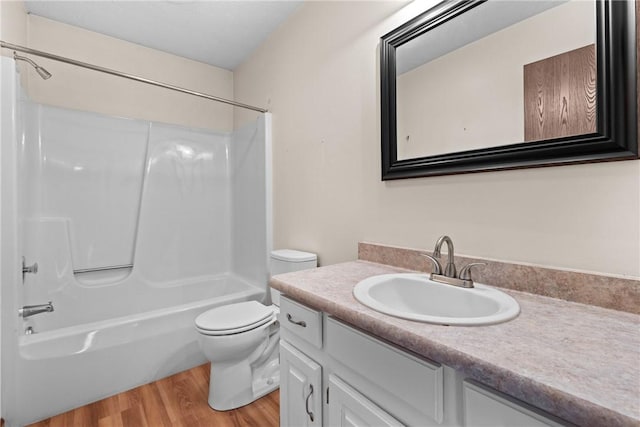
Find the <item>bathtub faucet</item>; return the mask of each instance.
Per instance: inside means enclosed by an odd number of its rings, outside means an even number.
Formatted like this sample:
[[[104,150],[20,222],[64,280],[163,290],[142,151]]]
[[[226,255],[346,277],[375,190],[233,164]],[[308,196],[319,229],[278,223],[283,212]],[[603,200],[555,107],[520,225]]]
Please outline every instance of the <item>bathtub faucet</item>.
[[[47,304],[33,305],[28,305],[18,310],[18,315],[24,318],[27,318],[34,315],[45,312],[53,312],[54,308],[51,301]]]

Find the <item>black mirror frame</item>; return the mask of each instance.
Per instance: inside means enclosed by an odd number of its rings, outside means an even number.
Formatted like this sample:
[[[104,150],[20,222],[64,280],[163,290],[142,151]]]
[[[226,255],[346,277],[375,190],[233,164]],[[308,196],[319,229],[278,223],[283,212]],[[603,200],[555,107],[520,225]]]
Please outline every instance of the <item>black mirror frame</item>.
[[[634,159],[638,159],[637,124],[636,28],[635,1],[622,0],[596,0],[597,42],[597,133],[589,134],[443,154],[439,155],[401,160],[397,159],[396,88],[396,68],[395,51],[397,47],[481,4],[487,0],[448,0],[441,3],[383,36],[380,40],[382,180],[388,180],[465,173],[595,162]]]

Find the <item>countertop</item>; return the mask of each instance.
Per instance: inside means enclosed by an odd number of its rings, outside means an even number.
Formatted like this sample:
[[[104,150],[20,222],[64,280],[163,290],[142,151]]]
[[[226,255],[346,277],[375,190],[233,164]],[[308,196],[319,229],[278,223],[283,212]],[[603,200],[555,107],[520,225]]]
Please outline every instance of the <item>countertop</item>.
[[[365,261],[354,261],[315,269],[278,275],[271,278],[270,285],[298,301],[329,314],[370,333],[432,360],[452,367],[474,379],[575,424],[587,426],[640,426],[640,316],[633,314],[526,293],[499,288],[519,301],[521,312],[517,319],[497,325],[465,327],[435,325],[406,320],[379,313],[357,302],[352,294],[353,288],[359,281],[374,275],[411,272],[403,269]]]

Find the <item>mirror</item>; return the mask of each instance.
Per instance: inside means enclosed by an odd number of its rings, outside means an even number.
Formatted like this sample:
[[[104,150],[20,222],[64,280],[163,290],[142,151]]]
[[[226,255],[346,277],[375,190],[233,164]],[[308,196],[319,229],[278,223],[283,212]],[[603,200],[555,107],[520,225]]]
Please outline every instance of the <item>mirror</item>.
[[[382,37],[381,46],[382,180],[583,162],[637,158],[636,54],[634,2],[567,0],[450,1],[440,4]]]

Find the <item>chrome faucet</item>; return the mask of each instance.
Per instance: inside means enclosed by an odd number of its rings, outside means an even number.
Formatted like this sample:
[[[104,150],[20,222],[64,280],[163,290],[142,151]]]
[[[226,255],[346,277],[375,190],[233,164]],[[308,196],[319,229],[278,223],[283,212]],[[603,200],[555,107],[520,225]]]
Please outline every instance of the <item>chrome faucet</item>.
[[[444,276],[455,278],[456,276],[456,269],[454,257],[454,246],[452,241],[450,237],[446,235],[442,235],[437,241],[432,255],[436,258],[441,258],[441,248],[443,243],[447,243],[447,253],[448,253],[446,266],[444,270]]]
[[[45,312],[53,312],[54,308],[51,301],[47,304],[33,305],[28,305],[23,307],[18,310],[18,315],[24,318],[27,318],[34,315]]]
[[[458,277],[454,259],[454,248],[452,240],[449,236],[443,234],[437,241],[432,256],[425,253],[421,254],[432,262],[434,267],[430,275],[430,279],[434,281],[464,288],[474,288],[474,283],[471,276],[471,271],[472,267],[480,265],[486,265],[486,263],[471,263],[463,267]],[[447,263],[444,270],[437,258],[441,258],[441,248],[443,243],[447,243]]]

